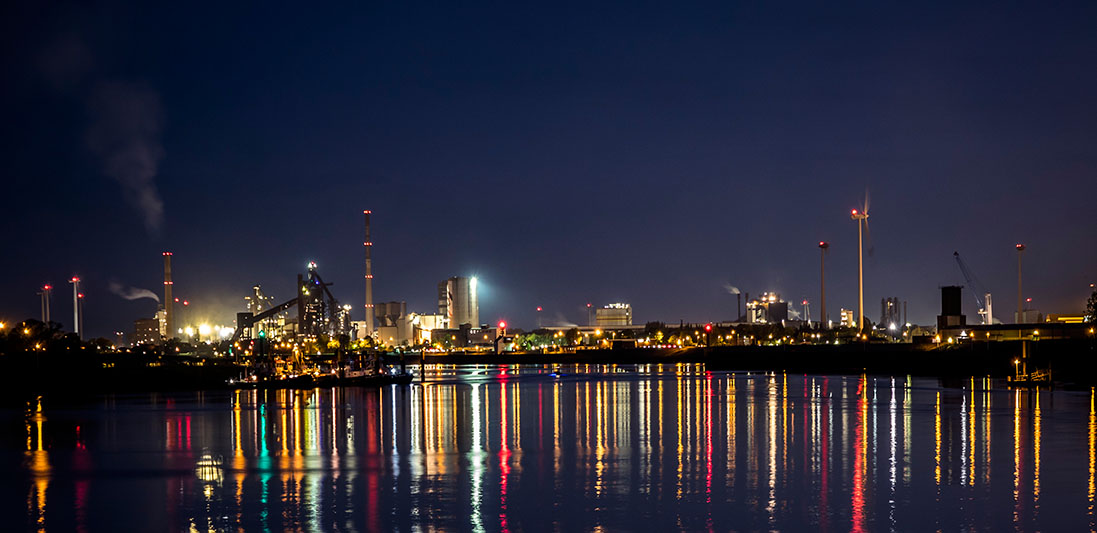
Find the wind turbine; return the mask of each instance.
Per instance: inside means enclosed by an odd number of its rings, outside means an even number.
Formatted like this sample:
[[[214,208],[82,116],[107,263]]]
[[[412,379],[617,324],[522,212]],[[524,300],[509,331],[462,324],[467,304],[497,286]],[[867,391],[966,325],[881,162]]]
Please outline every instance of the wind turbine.
[[[869,199],[867,188],[862,211],[854,208],[851,212],[851,219],[857,221],[858,225],[858,289],[859,293],[858,326],[858,332],[863,334],[864,328],[864,306],[863,283],[863,234],[868,234],[868,221],[869,215],[868,211]],[[872,252],[871,243],[870,245],[870,256]]]

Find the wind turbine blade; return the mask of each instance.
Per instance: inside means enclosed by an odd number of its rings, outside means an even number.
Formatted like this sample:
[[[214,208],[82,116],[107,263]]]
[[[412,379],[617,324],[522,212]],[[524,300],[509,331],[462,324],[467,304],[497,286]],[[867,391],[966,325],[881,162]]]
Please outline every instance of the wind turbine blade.
[[[870,197],[868,188],[866,187],[865,193],[865,197],[863,206],[865,215],[869,213],[869,211]]]

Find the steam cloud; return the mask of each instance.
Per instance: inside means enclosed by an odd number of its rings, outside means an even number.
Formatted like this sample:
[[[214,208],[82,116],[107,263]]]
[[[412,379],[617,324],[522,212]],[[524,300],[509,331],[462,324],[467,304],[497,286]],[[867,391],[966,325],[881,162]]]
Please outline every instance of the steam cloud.
[[[133,300],[147,298],[151,298],[159,303],[160,301],[158,295],[149,290],[132,287],[125,287],[119,283],[115,282],[110,282],[109,287],[110,291],[127,300]]]
[[[740,289],[736,287],[729,284],[725,284],[724,287],[730,294],[736,295],[740,294]]]
[[[102,161],[103,173],[119,182],[126,200],[141,212],[146,229],[153,234],[158,233],[163,221],[164,206],[155,182],[159,163],[164,154],[161,138],[163,112],[159,96],[153,89],[141,84],[118,82],[100,83],[91,96],[89,106],[91,121],[86,137],[89,148]]]

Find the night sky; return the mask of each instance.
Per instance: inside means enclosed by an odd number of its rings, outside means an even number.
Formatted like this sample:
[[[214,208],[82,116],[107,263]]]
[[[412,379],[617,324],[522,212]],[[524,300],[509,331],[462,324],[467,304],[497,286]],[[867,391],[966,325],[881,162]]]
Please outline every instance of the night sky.
[[[1015,4],[731,3],[483,5],[391,3],[363,6],[109,3],[90,6],[26,1],[0,7],[4,261],[0,261],[0,320],[39,317],[37,286],[54,283],[53,317],[71,329],[71,290],[65,280],[76,273],[86,280],[86,328],[91,336],[132,330],[134,319],[153,315],[153,300],[123,300],[109,284],[162,291],[162,250],[174,251],[175,293],[192,301],[191,322],[229,323],[255,282],[280,301],[291,297],[296,276],[311,259],[359,320],[363,296],[362,209],[372,209],[376,300],[406,300],[410,311],[435,312],[436,283],[452,275],[477,275],[481,282],[481,320],[532,327],[540,304],[546,323],[586,323],[586,303],[630,302],[637,322],[731,320],[736,306],[727,284],[753,294],[772,289],[793,302],[808,298],[818,319],[820,239],[828,242],[828,314],[856,306],[856,225],[848,216],[869,190],[873,254],[865,260],[866,315],[875,322],[885,295],[909,301],[910,321],[929,325],[939,311],[938,285],[965,283],[951,255],[958,250],[996,300],[996,317],[1010,322],[1016,301],[1016,242],[1025,242],[1025,293],[1043,313],[1080,313],[1097,271],[1097,2]],[[977,322],[969,293],[964,310]]]

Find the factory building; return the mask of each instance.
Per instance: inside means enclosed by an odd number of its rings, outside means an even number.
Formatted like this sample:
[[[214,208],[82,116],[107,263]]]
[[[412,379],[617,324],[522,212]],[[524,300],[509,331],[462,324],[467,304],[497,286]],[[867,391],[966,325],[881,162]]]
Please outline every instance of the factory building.
[[[612,303],[595,310],[595,317],[597,326],[602,328],[632,325],[632,312],[630,304],[624,303]]]
[[[857,323],[856,314],[853,310],[849,310],[842,308],[840,311],[840,321],[839,323],[841,327],[856,328],[858,324]]]
[[[878,325],[891,331],[897,331],[903,324],[900,300],[896,297],[890,297],[881,299],[881,316]]]
[[[494,327],[471,327],[466,324],[458,328],[436,329],[431,332],[431,342],[446,349],[465,348],[471,348],[486,349],[495,347],[496,339],[502,331]]]
[[[133,346],[142,345],[158,345],[161,341],[161,330],[163,322],[158,318],[135,319],[134,328],[134,333],[132,339]]]
[[[452,277],[438,283],[438,313],[445,318],[447,327],[454,329],[466,324],[475,328],[480,325],[477,289],[477,277]]]
[[[406,305],[402,302],[391,302],[387,304],[378,304],[376,308],[378,312],[378,321],[373,330],[378,341],[386,345],[395,346],[414,346],[431,342],[432,331],[444,329],[445,320],[442,315],[430,314],[407,313],[397,316],[389,313],[394,308],[386,306],[392,303]],[[365,321],[355,321],[353,329],[356,334],[354,340],[362,340],[368,336]],[[387,319],[383,313],[388,313]]]
[[[948,328],[966,326],[966,317],[962,311],[962,287],[958,286],[944,286],[940,288],[941,292],[941,313],[937,318],[937,327],[938,331],[942,331]]]
[[[432,331],[437,329],[442,320],[440,315],[422,315],[415,313],[409,313],[396,319],[392,326],[384,325],[377,328],[378,338],[383,344],[395,346],[414,346],[431,343]]]
[[[763,293],[761,297],[747,302],[747,314],[748,322],[757,324],[776,323],[783,323],[788,320],[788,303],[782,300],[779,294],[772,292]]]
[[[406,302],[400,301],[394,301],[376,304],[375,309],[376,325],[380,327],[391,327],[396,326],[397,321],[406,315]]]
[[[937,330],[938,342],[948,342],[948,338],[958,341],[986,341],[990,342],[1005,341],[1037,341],[1064,340],[1069,339],[1080,340],[1093,338],[1092,325],[1085,323],[1055,322],[1043,322],[1045,323],[1023,324],[963,325],[949,326]]]
[[[1042,313],[1035,309],[1031,308],[1032,299],[1030,298],[1024,299],[1022,312],[1018,316],[1018,313],[1014,312],[1015,323],[1022,324],[1028,324],[1044,322],[1044,317]]]

